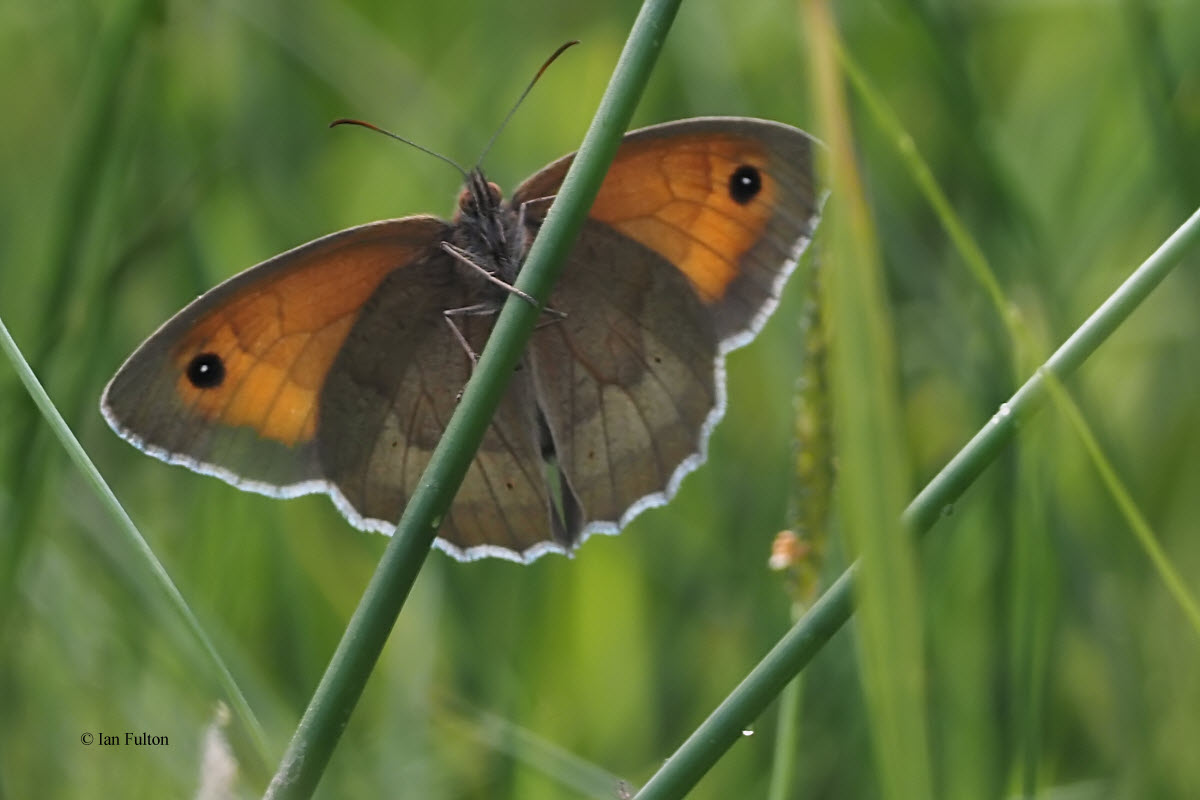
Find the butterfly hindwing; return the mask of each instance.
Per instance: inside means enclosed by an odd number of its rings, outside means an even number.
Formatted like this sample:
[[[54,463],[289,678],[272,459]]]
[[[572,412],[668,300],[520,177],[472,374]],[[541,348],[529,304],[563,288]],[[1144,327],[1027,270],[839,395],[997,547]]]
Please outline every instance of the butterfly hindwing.
[[[644,506],[661,502],[700,459],[708,433],[723,411],[722,356],[754,335],[777,303],[782,286],[816,225],[819,210],[812,171],[812,140],[801,131],[775,122],[734,118],[684,120],[635,131],[624,138],[550,301],[567,319],[536,334],[529,348],[542,404],[562,468],[593,528],[613,530]],[[515,206],[527,201],[526,217],[536,231],[572,160],[568,155],[526,181],[513,196]]]

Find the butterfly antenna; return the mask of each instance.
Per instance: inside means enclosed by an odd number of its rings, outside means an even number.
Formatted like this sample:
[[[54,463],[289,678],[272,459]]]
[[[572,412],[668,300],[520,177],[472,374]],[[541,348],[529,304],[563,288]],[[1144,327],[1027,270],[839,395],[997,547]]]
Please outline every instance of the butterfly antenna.
[[[560,55],[572,46],[579,44],[579,40],[571,40],[560,46],[542,65],[517,100],[488,142],[476,163],[477,168],[486,156],[501,133],[505,128],[521,104],[545,71]]]
[[[451,165],[463,176],[464,180],[468,180],[468,173],[455,161],[437,152],[399,135],[368,122],[355,119],[341,118],[332,122],[329,127],[344,125],[352,125],[362,127],[384,135],[411,146]]]

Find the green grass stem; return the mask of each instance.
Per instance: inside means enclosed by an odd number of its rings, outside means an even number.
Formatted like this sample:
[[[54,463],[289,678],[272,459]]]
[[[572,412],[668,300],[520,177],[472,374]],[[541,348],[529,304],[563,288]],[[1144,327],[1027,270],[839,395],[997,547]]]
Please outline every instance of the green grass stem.
[[[126,512],[57,409],[20,351],[4,323],[0,319],[0,347],[11,362],[22,384],[64,449],[82,473],[114,520],[129,545],[141,556],[173,608],[207,657],[217,680],[234,710],[246,728],[258,756],[263,763],[269,763],[269,753],[264,732],[236,681],[189,605],[160,561]]]
[[[795,788],[797,755],[799,748],[801,701],[803,695],[804,675],[801,673],[791,680],[782,691],[779,700],[771,773],[767,794],[767,800],[786,800],[794,796]]]
[[[1200,213],[1199,209],[1138,267],[999,410],[916,496],[901,515],[905,528],[915,534],[923,533],[945,514],[1043,402],[1049,390],[1047,375],[1062,380],[1074,372],[1131,314],[1189,251],[1200,244]],[[636,800],[660,800],[683,797],[783,689],[788,682],[805,667],[852,614],[856,577],[860,566],[856,563],[846,570],[737,687],[686,740],[636,795]]]
[[[1008,300],[981,247],[955,212],[949,199],[941,188],[913,139],[896,114],[887,104],[882,95],[872,84],[859,64],[839,41],[837,51],[840,65],[878,127],[891,137],[902,163],[935,213],[968,270],[983,289],[1016,345],[1021,341],[1023,329],[1018,310]]]
[[[811,0],[803,5],[818,133],[829,145],[828,183],[834,190],[827,207],[822,239],[827,246],[820,293],[829,333],[828,376],[834,452],[838,466],[834,491],[838,520],[848,552],[863,564],[856,587],[858,618],[856,626],[857,663],[872,732],[871,741],[881,797],[895,799],[932,796],[933,783],[928,736],[922,603],[913,539],[902,534],[900,515],[913,487],[908,443],[901,417],[895,327],[887,300],[877,231],[855,155],[856,141],[837,53],[839,38],[829,0]]]
[[[1057,408],[1062,411],[1080,439],[1127,523],[1133,531],[1138,542],[1159,574],[1168,592],[1178,605],[1196,634],[1200,638],[1200,605],[1188,590],[1185,580],[1174,567],[1159,543],[1150,525],[1133,500],[1128,490],[1120,480],[1115,469],[1103,452],[1097,439],[1087,424],[1082,412],[1064,388],[1053,380],[1047,386],[1053,394]]]
[[[73,293],[81,283],[81,271],[87,263],[85,246],[93,218],[102,204],[98,203],[102,170],[111,147],[117,116],[113,113],[125,74],[136,51],[135,40],[152,15],[153,0],[129,0],[115,9],[89,60],[78,104],[77,118],[71,126],[74,133],[68,146],[49,232],[49,253],[44,274],[49,277],[49,287],[29,318],[38,320],[40,332],[27,358],[33,372],[44,374],[55,348],[62,340]],[[45,470],[29,461],[43,458],[34,442],[41,429],[34,421],[35,409],[26,401],[20,389],[14,387],[9,415],[5,422],[17,434],[4,468],[12,478],[14,495],[23,497],[8,516],[0,534],[5,550],[0,562],[0,602],[4,609],[12,608],[11,592],[37,528],[30,523]]]
[[[840,63],[879,127],[891,136],[903,163],[946,231],[968,270],[984,290],[1011,337],[1015,352],[1025,356],[1016,364],[1025,363],[1038,349],[1016,305],[1007,298],[983,251],[955,211],[911,137],[856,62],[844,48],[839,48]],[[1193,628],[1200,634],[1200,606],[1162,552],[1153,532],[1129,491],[1100,447],[1098,440],[1081,411],[1053,373],[1048,373],[1049,387],[1057,408],[1068,419],[1118,507],[1171,594],[1184,612]],[[1138,24],[1152,27],[1138,32],[1150,37],[1155,33],[1152,22],[1138,15]],[[1155,63],[1158,78],[1165,86],[1169,83],[1165,66]],[[1160,131],[1167,152],[1177,156],[1167,133]],[[1132,0],[1126,3],[1129,13],[1144,13],[1144,9]],[[1157,126],[1167,126],[1159,117],[1152,114]],[[1176,161],[1180,171],[1187,169],[1186,164]]]
[[[438,524],[449,508],[540,314],[519,298],[508,299],[461,400],[361,599],[294,735],[266,796],[273,798],[306,798],[313,793],[436,536]],[[572,166],[521,271],[516,287],[544,302],[605,175],[634,111],[681,0],[647,0],[637,17],[604,96]]]

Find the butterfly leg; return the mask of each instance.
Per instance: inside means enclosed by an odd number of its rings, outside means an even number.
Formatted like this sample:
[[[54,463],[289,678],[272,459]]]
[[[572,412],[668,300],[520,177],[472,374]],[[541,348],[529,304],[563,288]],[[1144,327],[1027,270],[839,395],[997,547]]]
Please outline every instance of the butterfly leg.
[[[494,314],[498,311],[493,304],[485,303],[479,303],[474,305],[458,308],[443,310],[443,318],[452,330],[454,336],[472,363],[472,372],[478,361],[478,357],[455,322],[453,317],[464,316],[481,316]]]
[[[449,242],[442,241],[441,245],[444,251],[461,263],[475,270],[486,279],[510,293],[518,296],[536,308],[539,304],[531,296],[497,277],[490,271],[472,259],[469,253]]]
[[[563,321],[568,317],[568,313],[553,308],[547,307],[542,310],[544,315],[550,316],[550,319],[543,319],[538,322],[533,330],[540,330],[546,327]]]

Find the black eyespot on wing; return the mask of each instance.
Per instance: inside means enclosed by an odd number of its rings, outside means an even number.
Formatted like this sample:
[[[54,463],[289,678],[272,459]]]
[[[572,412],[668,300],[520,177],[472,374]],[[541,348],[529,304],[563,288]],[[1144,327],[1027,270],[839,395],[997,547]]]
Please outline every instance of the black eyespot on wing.
[[[758,169],[749,165],[740,165],[732,174],[729,181],[729,191],[731,199],[741,205],[745,205],[758,195],[762,188],[762,178]]]
[[[220,356],[214,353],[206,352],[195,356],[188,365],[186,372],[188,379],[194,387],[201,389],[208,389],[218,387],[223,383],[226,373],[225,366]]]

